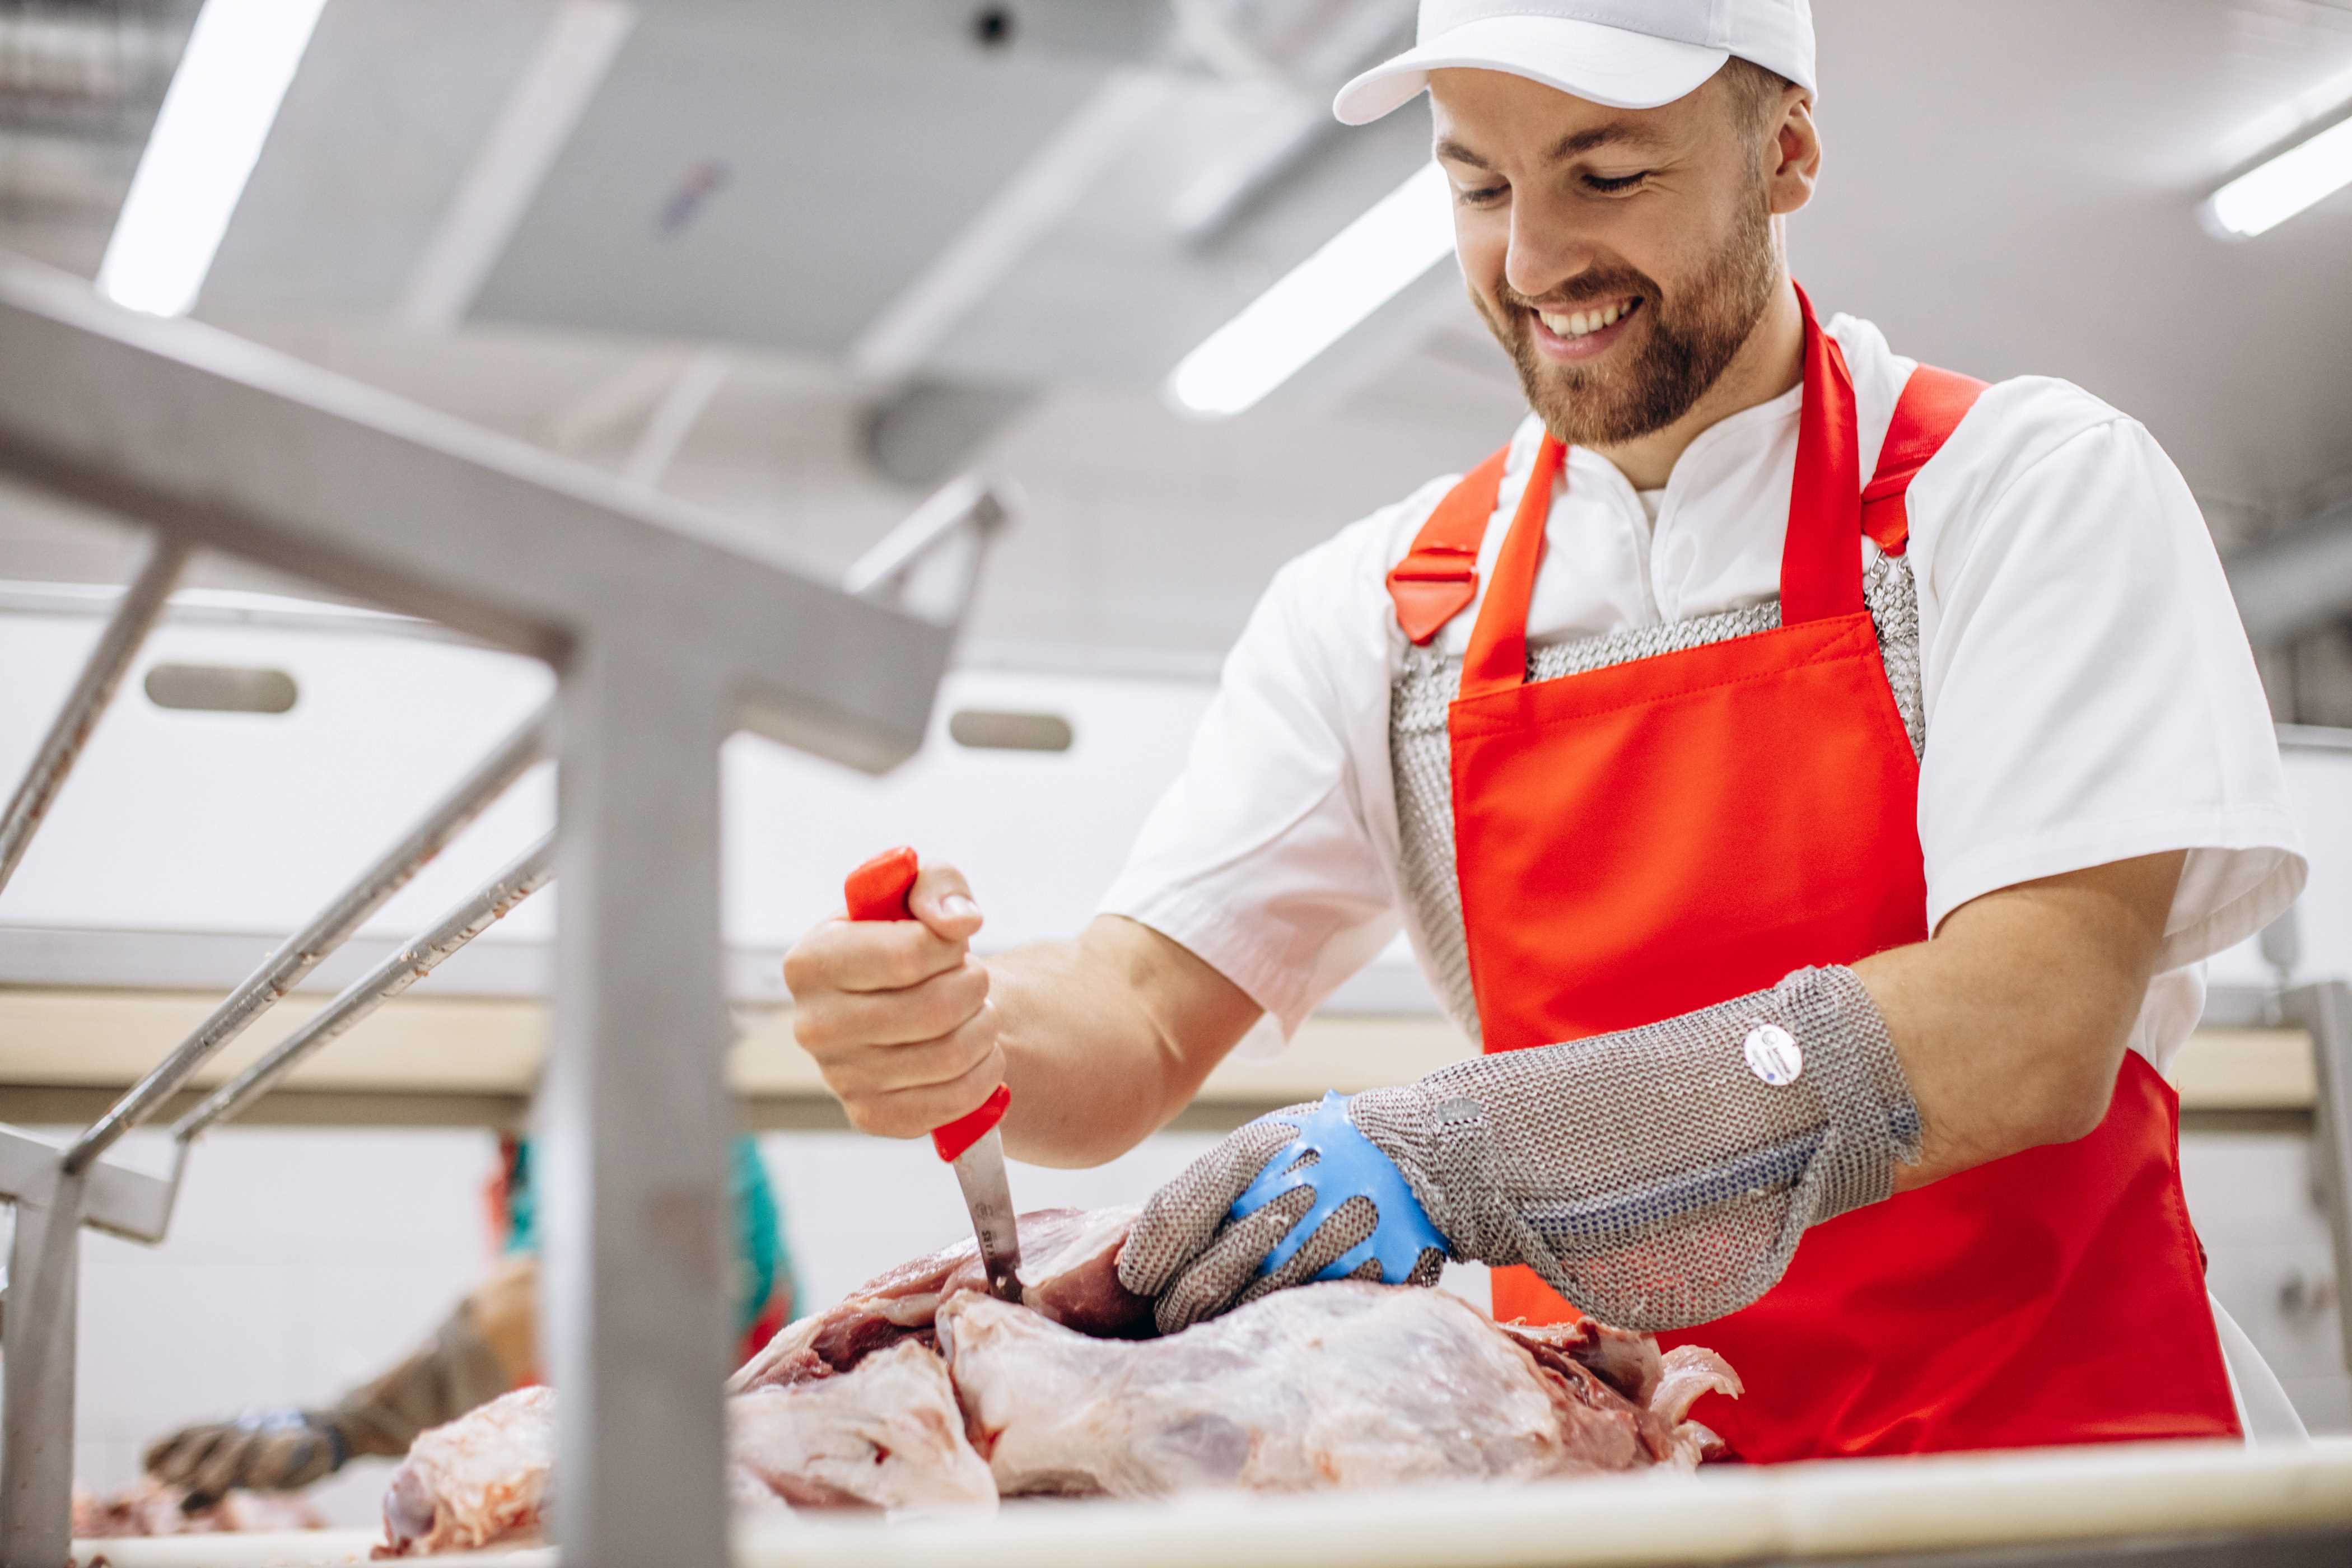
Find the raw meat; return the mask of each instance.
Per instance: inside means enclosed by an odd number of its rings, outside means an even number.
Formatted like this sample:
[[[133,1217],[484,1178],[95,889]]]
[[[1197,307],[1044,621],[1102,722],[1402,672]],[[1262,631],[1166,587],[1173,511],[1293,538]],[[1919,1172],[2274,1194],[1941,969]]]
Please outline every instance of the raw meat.
[[[922,1343],[904,1342],[867,1356],[850,1373],[759,1390],[728,1398],[728,1492],[739,1511],[777,1511],[782,1507],[877,1507],[894,1510],[993,1510],[997,1497],[988,1468],[965,1438],[961,1414],[940,1357]],[[384,1511],[389,1556],[541,1541],[555,1444],[555,1396],[544,1387],[514,1393],[419,1436],[387,1492]]]
[[[1215,1488],[1296,1490],[1458,1479],[1509,1480],[1699,1461],[1717,1441],[1686,1413],[1700,1392],[1740,1393],[1738,1380],[1712,1352],[1688,1346],[1662,1357],[1650,1337],[1589,1321],[1570,1326],[1499,1325],[1457,1299],[1433,1290],[1344,1281],[1286,1289],[1168,1339],[1151,1340],[1150,1304],[1120,1288],[1115,1268],[1134,1212],[1054,1210],[1022,1215],[1024,1300],[1016,1306],[991,1297],[971,1240],[888,1270],[830,1310],[791,1325],[729,1381],[729,1494],[738,1512],[845,1505],[902,1509],[987,1508],[998,1495],[1060,1493],[1140,1496]],[[419,1437],[385,1501],[391,1554],[537,1540],[553,1450],[553,1396],[531,1389]]]
[[[932,1344],[932,1324],[940,1302],[957,1294],[988,1289],[975,1239],[967,1237],[955,1245],[891,1269],[863,1285],[833,1309],[789,1326],[732,1376],[727,1386],[730,1394],[822,1378],[852,1369],[874,1351],[911,1338]],[[1117,1279],[1117,1258],[1136,1210],[1122,1208],[1089,1212],[1069,1209],[1031,1211],[1019,1216],[1024,1305],[1055,1322],[1097,1337],[1132,1337],[1151,1333],[1150,1301],[1129,1293]]]
[[[937,1331],[978,1448],[987,1457],[1000,1493],[1150,1496],[1211,1488],[1290,1491],[1445,1480],[1518,1480],[1696,1460],[1709,1437],[1680,1419],[1703,1383],[1738,1392],[1727,1367],[1693,1356],[1668,1369],[1647,1339],[1601,1328],[1498,1331],[1484,1314],[1444,1292],[1341,1280],[1284,1290],[1164,1340],[1124,1344],[1087,1338],[984,1295],[961,1295],[940,1308]],[[1650,1402],[1671,1394],[1680,1407]]]
[[[383,1505],[390,1555],[420,1554],[437,1551],[537,1543],[555,1447],[553,1394],[543,1385],[509,1392],[452,1422],[419,1434],[389,1486]]]
[[[963,1419],[943,1363],[932,1350],[910,1341],[867,1357],[853,1373],[801,1384],[761,1389],[728,1399],[730,1465],[793,1507],[863,1506],[893,1510],[994,1509],[997,1497],[988,1468],[966,1439]]]
[[[293,1494],[233,1489],[210,1504],[193,1510],[185,1509],[186,1489],[148,1478],[118,1493],[100,1498],[77,1489],[72,1498],[70,1531],[75,1539],[100,1539],[224,1532],[270,1532],[325,1529],[327,1521],[305,1500]]]

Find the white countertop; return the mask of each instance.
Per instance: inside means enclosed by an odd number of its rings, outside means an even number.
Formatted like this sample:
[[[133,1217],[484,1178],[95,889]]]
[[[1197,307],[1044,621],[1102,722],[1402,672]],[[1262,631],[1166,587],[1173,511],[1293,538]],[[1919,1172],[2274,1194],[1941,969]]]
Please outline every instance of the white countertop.
[[[1912,1459],[1836,1461],[1772,1468],[1719,1467],[1694,1475],[1656,1471],[1507,1489],[1451,1487],[1297,1497],[1202,1495],[1161,1503],[1037,1500],[1010,1503],[992,1521],[804,1515],[785,1528],[740,1536],[735,1555],[740,1568],[1051,1568],[1118,1563],[1125,1568],[1531,1568],[1534,1564],[1618,1565],[1738,1563],[2238,1532],[2352,1531],[2352,1438],[2266,1447],[2178,1442]],[[376,1538],[364,1531],[83,1542],[79,1561],[100,1550],[112,1568],[152,1568],[199,1563],[241,1568],[362,1562]],[[479,1568],[553,1564],[551,1548],[432,1560]]]

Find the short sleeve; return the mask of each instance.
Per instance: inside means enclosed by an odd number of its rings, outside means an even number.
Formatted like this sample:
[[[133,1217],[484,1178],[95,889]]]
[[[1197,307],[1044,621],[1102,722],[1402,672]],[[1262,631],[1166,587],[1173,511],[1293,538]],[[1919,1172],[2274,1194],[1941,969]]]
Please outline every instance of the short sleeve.
[[[2259,930],[2294,900],[2306,874],[2267,703],[2210,533],[2182,478],[2144,427],[2062,382],[2029,381],[1992,387],[1913,484],[1914,566],[1919,576],[1926,734],[1919,806],[1931,931],[1959,904],[2001,887],[2158,852],[2189,851],[2158,968],[2189,965]]]
[[[1333,989],[1377,953],[1398,929],[1390,881],[1362,811],[1356,771],[1367,722],[1385,723],[1385,645],[1354,624],[1369,522],[1295,560],[1276,577],[1224,663],[1218,692],[1202,720],[1183,772],[1155,807],[1101,910],[1150,925],[1208,962],[1267,1010],[1287,1037]]]

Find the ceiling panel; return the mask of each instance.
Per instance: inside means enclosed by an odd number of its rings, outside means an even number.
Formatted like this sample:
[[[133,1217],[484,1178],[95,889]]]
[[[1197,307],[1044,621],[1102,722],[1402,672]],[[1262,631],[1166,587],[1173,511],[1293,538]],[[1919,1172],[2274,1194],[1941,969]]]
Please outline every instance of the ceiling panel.
[[[2236,5],[2206,0],[1981,0],[1966,7],[1819,0],[1824,166],[1818,199],[1790,225],[1796,269],[1822,306],[1875,319],[1898,350],[1990,378],[2038,373],[2070,378],[2148,424],[2201,494],[2294,510],[2312,486],[2352,466],[2352,195],[2346,192],[2252,242],[2218,242],[2197,225],[2194,204],[2248,155],[2243,130],[2298,93],[2335,79],[2352,95],[2352,9],[2315,0]]]
[[[1205,79],[1178,98],[1171,110],[1033,249],[935,353],[935,368],[976,378],[1157,381],[1199,342],[1401,182],[1427,158],[1427,111],[1418,103],[1369,128],[1331,135],[1279,187],[1213,245],[1195,249],[1178,237],[1171,220],[1178,194],[1213,155],[1239,91]]]
[[[641,19],[475,305],[478,319],[566,324],[839,351],[882,309],[1103,79],[1102,60],[1016,50],[888,53],[825,48],[778,29],[723,29],[657,13]]]
[[[555,10],[550,0],[336,0],[325,7],[206,281],[201,306],[206,310],[385,310],[398,299]]]

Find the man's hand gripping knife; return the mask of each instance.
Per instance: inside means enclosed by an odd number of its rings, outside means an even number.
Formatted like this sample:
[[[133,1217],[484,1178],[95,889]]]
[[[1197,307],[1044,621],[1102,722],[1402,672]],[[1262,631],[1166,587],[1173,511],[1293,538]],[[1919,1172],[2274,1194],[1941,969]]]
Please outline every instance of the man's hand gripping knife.
[[[1919,1159],[1920,1115],[1883,1018],[1856,974],[1837,967],[1799,970],[1767,990],[1640,1028],[1456,1063],[1409,1085],[1293,1107],[1242,1127],[1149,1202],[1123,1251],[1118,1272],[1128,1289],[1155,1298],[1158,1324],[1167,1333],[1285,1286],[1339,1277],[1431,1285],[1445,1258],[1530,1267],[1577,1307],[1613,1323],[1654,1331],[1709,1321],[1752,1302],[1780,1279],[1806,1227],[1891,1195],[1897,1163]]]

